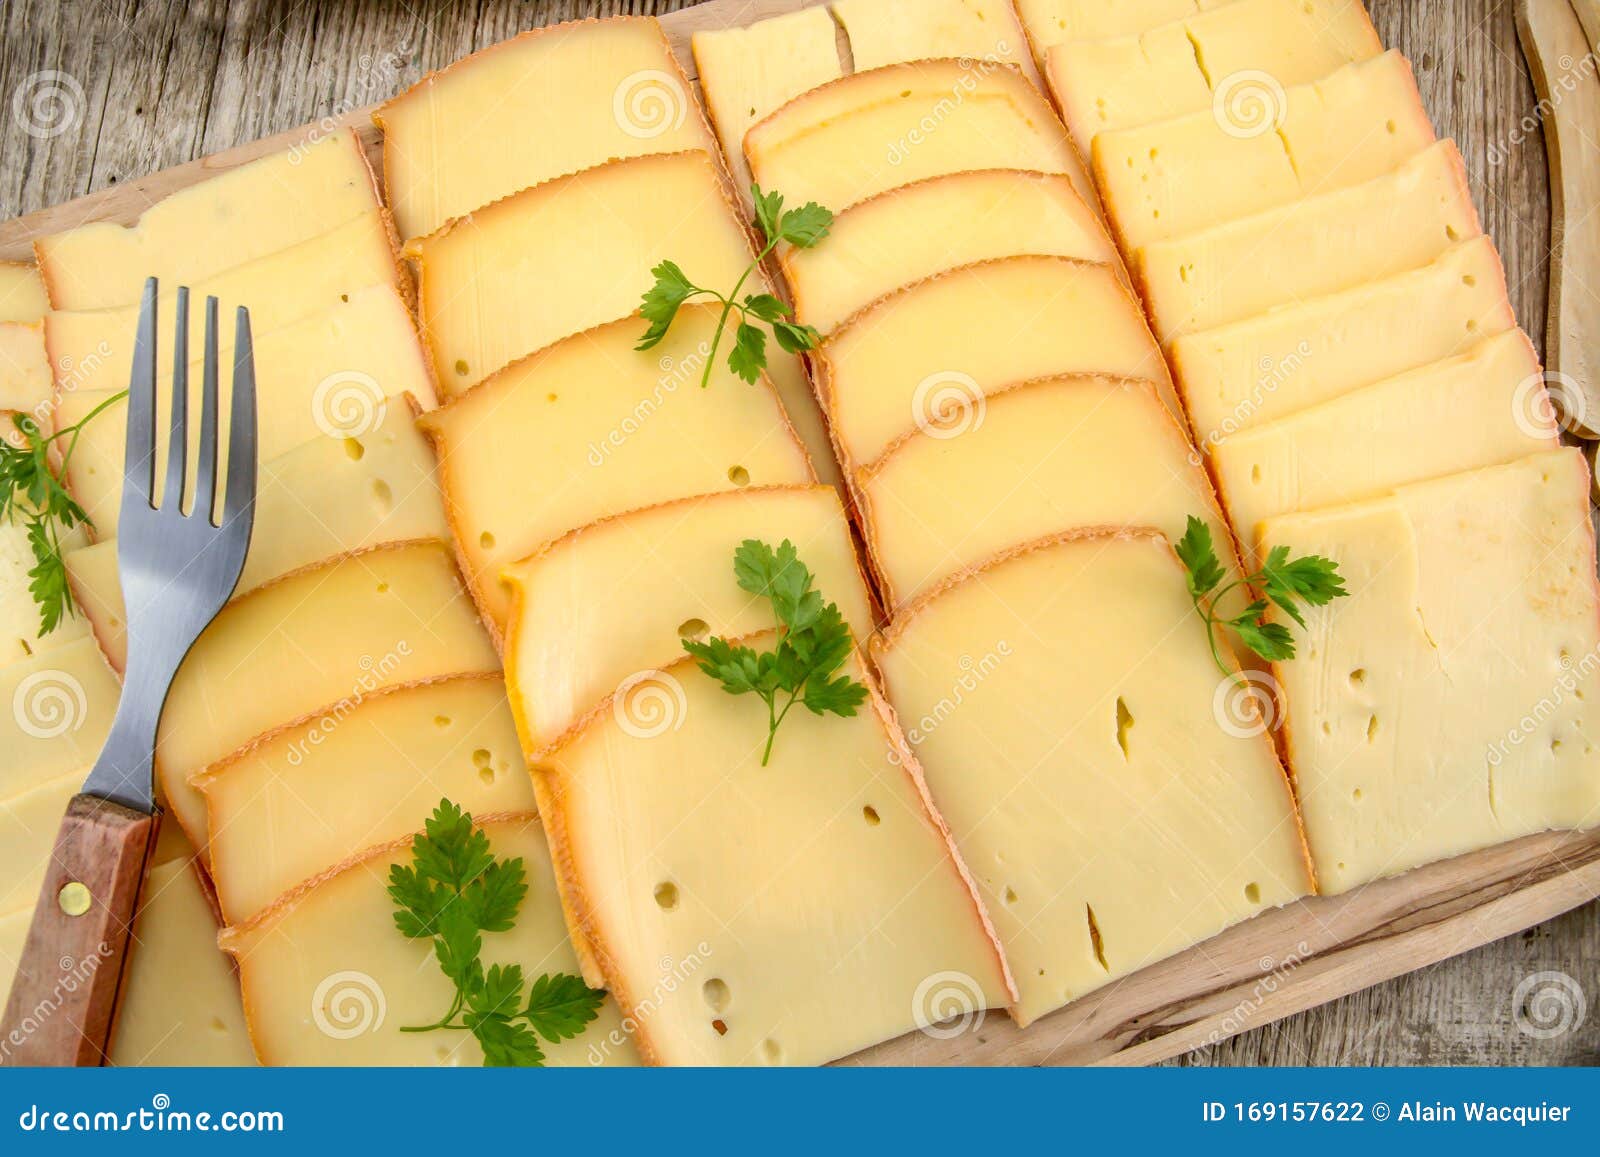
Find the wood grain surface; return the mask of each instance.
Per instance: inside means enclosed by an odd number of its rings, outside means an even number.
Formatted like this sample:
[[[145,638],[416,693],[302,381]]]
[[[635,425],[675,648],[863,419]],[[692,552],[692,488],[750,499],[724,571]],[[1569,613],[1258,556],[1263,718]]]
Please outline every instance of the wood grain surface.
[[[239,0],[0,0],[0,220],[34,212],[313,121],[341,119],[396,92],[426,72],[525,28],[577,16],[673,11],[676,0],[438,3]],[[1417,970],[1307,1011],[1276,991],[1283,958],[1246,976],[1208,976],[1200,949],[1177,962],[1199,985],[1179,1023],[1116,1023],[1117,1009],[1137,1007],[1143,972],[1072,1013],[1108,1021],[1106,1035],[1132,1044],[1129,1057],[1162,1037],[1191,1048],[1177,1064],[1600,1064],[1600,905],[1593,903],[1455,958],[1430,963],[1442,929],[1466,946],[1506,933],[1524,912],[1565,908],[1559,865],[1570,855],[1586,876],[1595,869],[1595,841],[1537,837],[1506,850],[1471,909],[1384,914],[1385,891],[1362,900],[1400,961],[1431,927],[1430,949],[1410,959]],[[1544,144],[1534,91],[1517,43],[1513,0],[1367,0],[1383,40],[1410,56],[1439,135],[1454,137],[1466,159],[1478,209],[1504,257],[1517,317],[1542,348],[1546,324],[1551,213]],[[1008,1025],[996,1023],[972,1039],[988,1056],[1026,1064],[1066,1058],[1034,1056]],[[1323,984],[1336,990],[1360,944],[1301,966],[1300,1000]],[[1286,1018],[1209,1045],[1243,1005]],[[1550,1032],[1531,1003],[1550,995],[1552,983],[1568,996],[1563,1030]],[[15,248],[23,234],[0,223],[0,248]]]

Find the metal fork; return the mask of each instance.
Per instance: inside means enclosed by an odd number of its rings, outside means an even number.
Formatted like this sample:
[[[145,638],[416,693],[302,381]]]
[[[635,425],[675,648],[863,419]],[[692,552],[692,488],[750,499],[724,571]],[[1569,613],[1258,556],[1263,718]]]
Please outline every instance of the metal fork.
[[[255,382],[248,312],[241,306],[237,315],[228,460],[220,525],[213,524],[219,439],[217,299],[207,298],[199,447],[194,492],[184,495],[188,447],[188,289],[178,289],[168,463],[159,506],[154,505],[156,457],[157,281],[151,277],[144,287],[129,393],[118,559],[127,615],[128,654],[123,691],[107,741],[80,794],[71,800],[59,832],[0,1030],[0,1065],[98,1065],[105,1059],[131,928],[158,825],[152,770],[159,720],[174,674],[197,638],[231,597],[241,572],[253,523],[257,462]]]

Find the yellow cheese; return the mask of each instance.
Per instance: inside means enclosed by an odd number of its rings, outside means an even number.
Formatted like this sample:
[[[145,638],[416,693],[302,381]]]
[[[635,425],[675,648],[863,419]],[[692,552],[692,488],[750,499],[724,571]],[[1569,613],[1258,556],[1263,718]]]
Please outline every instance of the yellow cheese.
[[[236,597],[291,572],[341,554],[393,542],[450,537],[432,451],[414,424],[410,407],[396,402],[377,428],[355,438],[320,437],[261,466],[252,539],[235,593]],[[64,554],[74,593],[112,665],[122,671],[126,656],[125,610],[117,567],[117,541],[108,538]]]
[[[1479,343],[1462,353],[1228,437],[1211,451],[1215,474],[1245,551],[1253,550],[1256,527],[1264,520],[1282,514],[1344,504],[1373,497],[1401,485],[1517,459],[1556,446],[1558,434],[1537,355],[1526,335],[1513,328]]]
[[[1251,426],[1281,417],[1391,376],[1464,351],[1479,340],[1515,327],[1499,258],[1488,236],[1481,236],[1450,248],[1429,266],[1176,339],[1170,347],[1174,370],[1199,443],[1212,446]]]
[[[19,964],[33,913],[31,907],[0,916],[0,1007],[9,999],[10,988]]]
[[[837,39],[839,30],[824,5],[759,20],[747,26],[695,31],[691,49],[708,111],[741,198],[747,194],[751,179],[743,151],[743,140],[750,127],[794,97],[842,76]]]
[[[255,1065],[233,961],[217,947],[218,926],[194,865],[185,857],[152,867],[147,877],[133,934],[134,944],[121,991],[109,1058],[115,1066],[182,1066],[231,1067]]]
[[[958,172],[903,186],[863,201],[837,214],[826,243],[807,249],[789,247],[779,256],[793,296],[798,320],[828,333],[874,300],[901,287],[949,269],[989,259],[1027,254],[1055,255],[1116,264],[1118,257],[1102,226],[1064,176],[1013,169]]]
[[[1093,142],[1093,167],[1108,215],[1125,250],[1183,235],[1310,196],[1357,184],[1385,173],[1435,140],[1407,61],[1395,51],[1344,67],[1315,83],[1290,87],[1262,102],[1243,101],[1134,128],[1098,133]]]
[[[1182,237],[1152,243],[1135,252],[1130,261],[1160,340],[1237,321],[1277,306],[1338,291],[1430,263],[1454,243],[1481,234],[1462,159],[1453,142],[1445,140],[1428,147],[1396,169],[1365,183],[1296,202]]]
[[[830,8],[848,35],[853,62],[858,72],[886,65],[933,58],[965,58],[976,62],[1003,61],[1028,69],[1032,63],[1017,15],[1009,0],[834,0]]]
[[[594,713],[588,725],[533,767],[570,923],[585,940],[580,953],[592,984],[602,980],[639,1027],[638,1045],[645,1058],[667,1064],[814,1064],[832,1060],[959,1011],[969,1016],[1012,1001],[1009,978],[946,831],[929,808],[915,763],[877,695],[850,719],[795,711],[785,719],[766,767],[761,766],[766,710],[755,696],[730,696],[687,660],[656,673],[656,701],[668,714],[641,719],[623,704]],[[666,966],[695,960],[696,974],[672,992],[657,980]],[[870,678],[857,656],[841,672],[858,680]]]
[[[396,840],[421,828],[443,796],[474,814],[534,808],[533,794],[501,677],[495,671],[387,688],[342,711],[283,728],[201,772],[191,782],[204,795],[211,839],[210,868],[225,921],[236,924],[256,915],[280,895],[364,849]]]
[[[573,531],[505,571],[513,594],[505,661],[525,749],[536,752],[557,740],[586,713],[637,677],[683,658],[682,635],[736,638],[777,627],[767,600],[746,593],[731,581],[734,550],[746,539],[794,543],[825,599],[838,604],[846,622],[859,638],[872,630],[872,611],[843,508],[833,487],[752,487],[679,500],[616,516]],[[641,681],[639,714],[647,714],[653,684]]]
[[[1191,515],[1205,519],[1224,558],[1230,538],[1207,478],[1186,438],[1149,383],[1090,377],[1048,379],[1000,391],[987,398],[967,429],[950,438],[938,430],[912,432],[857,478],[857,491],[871,554],[890,607],[900,608],[952,575],[1014,547],[1062,531],[1105,526],[1153,526],[1176,541]]]
[[[781,190],[792,203],[815,200],[836,212],[876,194],[924,178],[953,172],[990,168],[1022,168],[1067,174],[1080,194],[1092,202],[1095,193],[1061,124],[1038,90],[1012,65],[945,59],[889,65],[834,81],[792,100],[749,130],[745,139],[745,156],[761,187]]]
[[[1307,611],[1308,626],[1296,660],[1273,667],[1289,705],[1287,745],[1319,878],[1327,892],[1339,892],[1426,863],[1545,829],[1590,826],[1600,819],[1600,778],[1595,772],[1600,729],[1600,619],[1586,469],[1579,450],[1565,447],[1517,461],[1405,487],[1371,502],[1268,520],[1259,545],[1325,555],[1338,563],[1351,596]]]
[[[51,381],[50,367],[45,348],[43,322],[0,321],[0,410],[24,412],[48,429],[50,421]],[[8,431],[12,424],[8,418],[5,423]]]
[[[923,762],[933,800],[946,816],[994,920],[1022,995],[1014,1015],[1024,1024],[1119,977],[1188,947],[1267,907],[1284,904],[1312,890],[1291,796],[1265,725],[1250,714],[1225,722],[1215,706],[1226,690],[1186,589],[1184,571],[1166,541],[1152,531],[1099,531],[1032,544],[951,585],[900,618],[873,646],[888,695]]]
[[[146,277],[155,276],[170,284],[205,282],[230,269],[291,248],[379,210],[379,196],[356,133],[344,129],[262,158],[169,195],[148,208],[132,227],[101,220],[36,241],[34,249],[55,310],[91,310],[138,304]]]
[[[1135,34],[1187,17],[1230,0],[1016,0],[1017,9],[1037,57],[1042,61],[1054,45],[1076,39],[1114,37]]]
[[[1384,51],[1360,0],[1238,0],[1213,10],[1122,37],[1070,40],[1049,51],[1048,73],[1052,91],[1077,144],[1087,152],[1098,132],[1136,127],[1171,117],[1215,108],[1248,124],[1257,115],[1271,123],[1287,86],[1311,83],[1349,63],[1368,59]]]
[[[169,806],[196,847],[206,847],[204,801],[188,783],[190,776],[277,727],[346,709],[379,688],[445,675],[497,670],[498,659],[464,592],[450,554],[442,543],[421,541],[349,555],[260,588],[226,605],[192,648],[173,682],[158,733],[156,771]]]
[[[1136,303],[1110,266],[1054,257],[1024,256],[976,264],[930,278],[877,301],[834,332],[818,350],[819,376],[840,446],[854,468],[871,464],[906,431],[934,426],[946,435],[972,424],[987,393],[1036,378],[1077,373],[1156,379],[1167,389],[1165,365]]]
[[[120,686],[92,639],[82,637],[55,650],[0,667],[0,748],[6,755],[0,774],[0,798],[19,793],[65,775],[87,770],[98,756],[120,697]]]
[[[237,959],[251,1034],[258,1057],[266,1065],[481,1065],[483,1057],[470,1032],[406,1033],[401,1028],[435,1023],[450,1006],[455,986],[440,971],[429,940],[404,938],[396,929],[385,883],[392,865],[411,861],[410,838],[369,851],[297,890],[249,922],[224,929],[219,942]],[[563,923],[548,852],[537,815],[478,816],[497,857],[523,859],[529,887],[511,931],[484,934],[482,956],[485,966],[517,964],[536,977],[544,973],[576,972],[578,965]],[[577,1038],[557,1044],[540,1041],[548,1064],[562,1066],[637,1064],[637,1053],[611,1000]]]
[[[515,364],[478,388],[421,419],[422,428],[434,439],[457,543],[480,606],[491,623],[504,628],[510,595],[500,578],[501,568],[575,527],[656,502],[740,486],[813,482],[810,467],[773,391],[764,379],[753,387],[732,376],[719,355],[707,389],[699,382],[719,306],[695,304],[683,307],[663,343],[644,353],[634,348],[646,325],[636,316],[580,333]]]
[[[428,235],[451,218],[468,214],[519,190],[617,158],[710,147],[711,139],[696,101],[657,22],[651,17],[579,21],[531,30],[475,54],[429,76],[377,110],[373,118],[384,131],[385,189],[404,237]]]
[[[37,564],[27,537],[27,526],[21,522],[2,520],[0,524],[0,665],[11,664],[61,648],[86,636],[89,630],[89,622],[79,607],[64,616],[51,633],[41,634],[41,609],[32,596],[29,573]],[[80,527],[62,535],[63,551],[72,550],[87,543],[87,536]],[[0,423],[8,422],[8,416],[0,413]]]
[[[40,895],[58,831],[69,801],[80,792],[89,769],[87,764],[66,775],[43,783],[0,800],[0,912],[33,906]]]
[[[0,322],[34,323],[41,319],[49,307],[43,284],[36,267],[29,263],[0,261]],[[4,963],[0,960],[0,971],[4,971]]]

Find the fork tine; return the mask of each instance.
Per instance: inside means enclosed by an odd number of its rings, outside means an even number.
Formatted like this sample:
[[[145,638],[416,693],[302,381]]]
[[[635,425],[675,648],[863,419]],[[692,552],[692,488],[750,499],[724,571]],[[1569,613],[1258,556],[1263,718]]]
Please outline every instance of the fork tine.
[[[143,292],[129,387],[125,445],[123,509],[129,511],[150,506],[153,488],[155,455],[154,451],[156,354],[158,319],[157,278],[147,278]]]
[[[228,472],[223,519],[224,525],[250,511],[255,500],[257,480],[257,414],[252,342],[248,310],[242,306],[237,309],[234,371],[233,371]]]
[[[216,509],[216,490],[218,423],[218,298],[208,295],[206,306],[202,409],[196,489],[195,510],[202,510],[207,521],[211,521]]]
[[[169,425],[170,435],[166,476],[162,494],[162,507],[182,511],[184,503],[183,487],[187,462],[188,430],[188,374],[187,341],[189,289],[181,285],[177,291],[174,327],[171,410]]]

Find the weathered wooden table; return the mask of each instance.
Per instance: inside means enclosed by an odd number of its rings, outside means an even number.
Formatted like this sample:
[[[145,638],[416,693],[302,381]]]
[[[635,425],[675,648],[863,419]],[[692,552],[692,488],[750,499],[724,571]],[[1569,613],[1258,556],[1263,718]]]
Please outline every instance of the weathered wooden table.
[[[440,3],[372,0],[0,0],[0,219],[19,215],[247,141],[383,100],[429,71],[530,26],[586,15],[663,12],[682,6],[677,0]],[[1600,904],[1593,903],[1519,935],[1178,1059],[1178,1064],[1600,1064]],[[1517,44],[1511,0],[1367,0],[1383,40],[1409,55],[1440,135],[1455,138],[1467,160],[1478,210],[1505,258],[1513,302],[1522,325],[1543,345],[1550,216],[1544,150],[1529,75]],[[1553,1036],[1540,1032],[1514,1005],[1543,990],[1539,973],[1571,977],[1590,1008],[1564,1017],[1570,1027]]]

